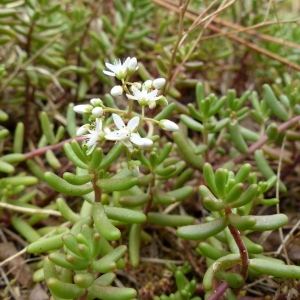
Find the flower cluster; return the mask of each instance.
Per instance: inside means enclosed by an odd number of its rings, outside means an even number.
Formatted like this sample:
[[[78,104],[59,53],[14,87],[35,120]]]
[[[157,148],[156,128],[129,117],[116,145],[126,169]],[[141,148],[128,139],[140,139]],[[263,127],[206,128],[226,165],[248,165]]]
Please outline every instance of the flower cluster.
[[[80,114],[89,114],[89,123],[82,125],[77,131],[77,136],[83,136],[86,140],[85,145],[88,147],[87,154],[91,154],[98,145],[102,145],[106,140],[120,142],[125,146],[130,153],[134,152],[134,148],[143,149],[153,146],[153,141],[148,138],[141,137],[138,131],[143,126],[145,119],[155,124],[159,125],[162,129],[170,131],[175,131],[179,129],[177,124],[169,120],[157,120],[144,117],[144,107],[147,106],[151,109],[158,105],[168,105],[167,98],[160,94],[166,82],[165,78],[158,78],[154,80],[148,80],[143,83],[137,82],[129,82],[130,76],[139,68],[135,57],[131,58],[129,57],[122,63],[119,58],[114,64],[106,63],[107,70],[103,70],[104,74],[118,78],[122,84],[114,86],[111,90],[111,96],[119,96],[124,93],[130,101],[136,100],[142,107],[142,115],[136,114],[125,124],[121,116],[129,117],[134,113],[131,111],[132,105],[128,111],[123,111],[116,109],[112,109],[104,105],[101,99],[97,98],[90,99],[90,104],[75,105],[74,111]],[[106,114],[112,113],[112,118],[116,127],[111,129],[111,125],[107,124]],[[138,167],[136,163],[132,163],[130,168],[136,176],[138,173]]]

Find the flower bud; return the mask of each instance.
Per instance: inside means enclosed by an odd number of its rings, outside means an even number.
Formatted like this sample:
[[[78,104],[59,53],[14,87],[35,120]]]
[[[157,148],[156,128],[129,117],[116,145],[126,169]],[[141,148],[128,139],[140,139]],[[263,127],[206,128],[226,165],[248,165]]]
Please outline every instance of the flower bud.
[[[128,168],[132,173],[135,177],[138,177],[140,172],[139,173],[139,168],[140,162],[138,161],[129,161],[128,164]]]
[[[92,114],[96,117],[101,117],[103,114],[103,108],[99,107],[95,107],[92,111]]]
[[[165,119],[164,119],[160,121],[159,122],[159,126],[163,129],[169,131],[175,131],[179,130],[179,128],[177,124],[169,120]]]
[[[142,86],[143,85],[139,82],[134,82],[133,85],[135,87],[139,90],[141,90]]]
[[[98,106],[102,106],[103,104],[102,100],[99,98],[94,98],[90,100],[90,102],[94,107]]]
[[[137,63],[137,59],[134,57],[130,59],[128,64],[127,67],[127,71],[128,75],[132,75],[138,68]]]
[[[148,80],[144,82],[143,85],[147,90],[153,89],[152,88],[152,82],[153,84],[152,80]]]
[[[81,114],[91,113],[93,109],[93,106],[92,106],[88,104],[84,105],[78,105],[74,106],[73,110],[78,113]]]
[[[167,101],[166,97],[162,96],[156,101],[159,105],[163,106],[167,106],[168,105],[168,101]]]
[[[163,88],[166,82],[167,81],[163,78],[158,78],[154,80],[153,83],[153,87],[157,89],[159,89]]]
[[[114,86],[111,90],[111,92],[110,92],[112,96],[117,97],[115,96],[119,96],[123,94],[123,90],[122,86],[118,85],[116,86]]]

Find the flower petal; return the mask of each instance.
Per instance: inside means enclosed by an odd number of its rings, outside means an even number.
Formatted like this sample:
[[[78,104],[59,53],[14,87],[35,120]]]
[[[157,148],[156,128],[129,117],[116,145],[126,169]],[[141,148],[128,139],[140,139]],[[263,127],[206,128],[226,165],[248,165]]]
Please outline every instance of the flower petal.
[[[156,98],[157,92],[158,94],[158,90],[154,89],[156,90],[154,90],[147,94],[147,96],[146,96],[148,100],[152,100],[155,96]]]
[[[131,142],[138,146],[142,146],[143,145],[143,141],[141,137],[140,138],[139,134],[135,133],[132,133],[130,139]]]
[[[92,153],[96,147],[97,144],[96,143],[92,145],[86,153],[88,155]]]
[[[102,131],[102,120],[98,118],[97,117],[96,122],[95,130],[98,132]]]
[[[127,128],[131,131],[135,130],[139,123],[140,119],[138,116],[133,117],[129,122],[128,121]]]
[[[123,121],[120,116],[116,114],[112,114],[115,125],[120,129],[126,128],[125,127],[125,125]]]
[[[119,131],[112,131],[114,132],[110,132],[105,135],[105,139],[114,141],[118,141],[120,140],[120,136]]]
[[[138,98],[143,96],[142,92],[140,90],[134,86],[132,86],[131,89],[135,97],[139,97]]]
[[[137,97],[129,94],[126,94],[126,96],[130,99],[134,100],[138,100]]]
[[[103,73],[109,76],[115,76],[115,73],[109,71],[103,70]]]
[[[150,139],[146,138],[142,138],[143,143],[142,147],[146,148],[152,146],[153,145],[153,141]]]
[[[106,67],[115,73],[117,73],[115,72],[119,69],[118,68],[115,63],[114,65],[109,63],[105,63]]]
[[[127,147],[130,152],[134,151],[133,150],[133,147],[131,142],[128,140],[123,140],[122,143]]]

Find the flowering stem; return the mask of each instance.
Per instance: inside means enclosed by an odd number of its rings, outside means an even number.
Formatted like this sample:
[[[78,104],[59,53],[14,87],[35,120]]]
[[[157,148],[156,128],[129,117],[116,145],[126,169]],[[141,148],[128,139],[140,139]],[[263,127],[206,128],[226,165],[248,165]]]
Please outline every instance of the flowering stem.
[[[115,113],[122,114],[125,112],[122,110],[110,108],[106,108],[105,107],[104,112]]]
[[[129,103],[128,112],[127,113],[129,118],[131,118],[132,115],[133,101],[132,99],[129,99]]]

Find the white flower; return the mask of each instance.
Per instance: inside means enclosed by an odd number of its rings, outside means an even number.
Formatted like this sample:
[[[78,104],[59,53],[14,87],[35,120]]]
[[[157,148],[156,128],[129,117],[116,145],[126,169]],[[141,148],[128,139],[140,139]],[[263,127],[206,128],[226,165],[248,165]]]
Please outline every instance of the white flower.
[[[165,119],[159,121],[159,126],[163,129],[169,131],[175,131],[179,130],[179,128],[177,124],[169,120]]]
[[[112,96],[117,97],[115,96],[119,96],[123,94],[123,90],[122,86],[118,85],[114,86],[111,90],[111,92],[110,92]]]
[[[141,91],[134,86],[132,86],[132,90],[133,94],[134,95],[126,94],[128,98],[133,100],[137,100],[141,106],[145,106],[148,105],[151,109],[155,107],[156,105],[156,101],[160,99],[163,96],[157,96],[158,92],[156,89],[149,92],[148,91],[148,90],[144,84]]]
[[[102,116],[103,114],[103,108],[101,107],[96,107],[94,108],[93,108],[92,113],[96,118],[97,116],[97,118]]]
[[[163,88],[166,82],[167,81],[163,78],[158,78],[154,80],[152,84],[154,85],[152,86],[156,89],[160,89]]]
[[[78,113],[80,114],[91,113],[93,109],[93,106],[92,106],[88,104],[81,104],[83,105],[78,105],[74,106],[73,110]]]
[[[106,63],[105,62],[106,67],[111,71],[103,70],[103,73],[109,76],[114,76],[118,78],[120,80],[125,79],[127,75],[130,75],[134,73],[134,71],[138,69],[136,57],[130,58],[129,56],[124,62],[123,64],[122,64],[120,59],[115,60],[114,64]]]
[[[134,117],[128,122],[127,127],[124,123],[120,116],[116,114],[112,114],[113,118],[115,124],[119,130],[113,131],[106,134],[105,137],[107,140],[118,141],[122,142],[128,149],[131,153],[133,151],[133,147],[132,143],[138,146],[139,147],[148,147],[152,145],[154,143],[149,139],[145,138],[141,138],[138,133],[133,132],[137,127],[139,123],[140,119],[138,116]]]
[[[88,130],[89,133],[82,136],[89,140],[85,143],[88,148],[87,155],[91,154],[94,150],[96,148],[97,144],[103,142],[105,138],[104,137],[105,134],[102,129],[102,120],[98,118],[96,120],[95,126],[93,130]]]

